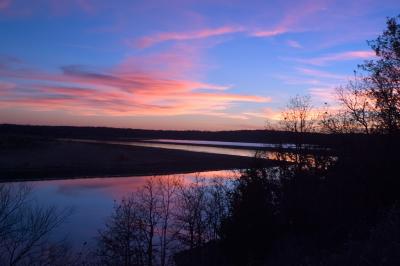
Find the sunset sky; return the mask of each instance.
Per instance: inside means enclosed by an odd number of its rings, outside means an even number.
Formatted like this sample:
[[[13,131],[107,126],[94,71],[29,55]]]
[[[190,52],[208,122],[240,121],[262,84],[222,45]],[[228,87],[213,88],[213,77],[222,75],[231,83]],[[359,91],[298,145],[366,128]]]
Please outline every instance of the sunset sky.
[[[342,1],[298,1],[172,0],[119,1],[99,0],[0,0],[0,123],[55,125],[77,125],[123,127],[157,129],[198,129],[207,130],[263,128],[267,119],[276,119],[289,97],[298,94],[310,94],[316,104],[330,99],[333,88],[351,78],[358,64],[374,56],[366,42],[377,37],[385,27],[386,17],[398,15],[400,11],[400,0]]]

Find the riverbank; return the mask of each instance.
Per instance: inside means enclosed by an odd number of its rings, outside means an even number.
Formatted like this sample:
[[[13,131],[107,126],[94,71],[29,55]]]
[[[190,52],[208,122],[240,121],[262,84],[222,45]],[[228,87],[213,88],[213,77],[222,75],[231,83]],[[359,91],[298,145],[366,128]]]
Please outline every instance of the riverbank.
[[[0,147],[0,182],[11,181],[53,179],[110,176],[130,176],[174,174],[205,171],[240,169],[251,167],[255,163],[255,159],[247,157],[176,150],[147,147],[129,146],[113,144],[85,143],[46,139],[31,139],[22,145],[18,145],[18,139],[15,144]],[[266,166],[277,164],[273,161],[263,160],[262,163]]]

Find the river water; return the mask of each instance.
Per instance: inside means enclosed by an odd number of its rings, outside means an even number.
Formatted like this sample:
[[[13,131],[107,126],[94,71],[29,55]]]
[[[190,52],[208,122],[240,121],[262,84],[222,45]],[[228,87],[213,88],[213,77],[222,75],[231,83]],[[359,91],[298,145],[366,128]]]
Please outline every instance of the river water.
[[[57,239],[66,237],[67,242],[72,246],[78,248],[86,242],[88,247],[93,247],[98,231],[103,228],[106,220],[112,213],[114,204],[120,200],[123,196],[128,196],[142,186],[150,176],[136,176],[132,177],[115,177],[87,178],[23,182],[23,184],[32,188],[32,202],[40,206],[55,206],[60,210],[71,209],[72,213],[62,225],[54,232],[53,237]],[[232,171],[210,171],[208,172],[181,174],[176,176],[186,181],[191,181],[198,175],[202,178],[236,178],[240,173]],[[21,183],[16,182],[7,184],[14,185],[18,185]]]
[[[32,188],[32,199],[37,204],[43,206],[55,206],[60,209],[68,208],[72,208],[72,213],[55,233],[58,236],[66,236],[67,241],[74,247],[78,247],[86,241],[90,247],[95,241],[98,230],[102,229],[106,220],[112,213],[114,204],[123,197],[135,192],[137,188],[141,187],[149,176],[136,176],[134,177],[109,177],[50,180],[27,182],[23,182]],[[153,147],[167,149],[175,149],[192,151],[243,156],[254,156],[257,150],[267,147],[272,148],[277,147],[276,144],[257,143],[204,141],[170,140],[161,139],[142,141],[108,141],[86,140],[69,139],[69,141],[98,142],[112,144],[119,144],[137,146]],[[236,178],[239,174],[238,172],[228,171],[213,171],[209,172],[201,172],[200,176],[206,178]],[[199,173],[179,174],[182,179],[190,181]],[[287,144],[285,148],[290,149],[292,144]],[[15,186],[18,183],[7,183]]]

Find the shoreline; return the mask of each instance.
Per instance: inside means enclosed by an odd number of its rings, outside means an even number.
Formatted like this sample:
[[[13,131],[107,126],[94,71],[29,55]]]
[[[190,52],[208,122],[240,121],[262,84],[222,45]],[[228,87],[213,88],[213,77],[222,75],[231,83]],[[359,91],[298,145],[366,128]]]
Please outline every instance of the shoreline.
[[[261,164],[267,166],[272,166],[278,163],[271,160],[259,160],[251,157],[195,152],[179,150],[112,144],[71,142],[56,140],[36,140],[25,147],[0,149],[0,182],[10,182],[61,179],[104,177],[141,176],[177,174],[196,172],[241,169],[248,168],[255,164]]]
[[[160,173],[155,173],[157,172],[146,174],[135,173],[129,174],[111,174],[97,175],[67,176],[58,176],[39,178],[13,178],[5,179],[0,177],[0,184],[5,183],[12,183],[35,182],[46,181],[69,180],[81,179],[108,178],[114,178],[139,177],[156,176],[175,175],[179,175],[195,173],[199,173],[215,171],[240,171],[246,168],[238,169],[240,168],[233,168],[229,169],[223,168],[225,169],[210,169],[190,171],[166,172],[160,171]]]

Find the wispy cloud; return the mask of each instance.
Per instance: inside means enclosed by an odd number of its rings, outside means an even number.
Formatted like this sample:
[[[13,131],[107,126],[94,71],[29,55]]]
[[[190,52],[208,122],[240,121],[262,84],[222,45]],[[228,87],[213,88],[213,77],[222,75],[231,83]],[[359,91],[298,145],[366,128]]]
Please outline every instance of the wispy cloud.
[[[298,42],[294,40],[288,40],[287,43],[287,45],[293,48],[303,48],[303,46]]]
[[[196,31],[176,32],[164,32],[142,37],[134,41],[135,46],[141,48],[146,48],[165,41],[181,41],[202,39],[224,35],[238,33],[242,33],[249,36],[261,38],[265,38],[272,37],[292,32],[305,31],[301,24],[302,24],[302,20],[308,17],[312,14],[319,12],[324,9],[325,1],[313,2],[307,3],[302,3],[297,6],[295,10],[291,8],[285,11],[284,15],[275,26],[263,26],[261,27],[245,25],[239,26],[225,26],[214,28],[204,28]],[[289,44],[293,47],[300,48],[302,45],[292,40]]]
[[[351,60],[364,59],[372,58],[376,55],[373,51],[359,50],[357,51],[349,51],[338,53],[333,54],[329,54],[324,56],[308,58],[286,58],[286,59],[298,62],[307,64],[320,66],[327,65],[332,62],[345,61]]]
[[[248,112],[244,112],[243,114],[250,117],[262,118],[263,119],[274,120],[276,121],[281,119],[281,110],[270,108],[263,108],[262,110],[258,111]]]
[[[316,86],[321,84],[321,80],[316,77],[306,77],[295,75],[276,75],[275,77],[280,80],[285,84],[292,85],[300,85],[298,84],[312,85]]]
[[[213,28],[207,28],[195,31],[185,32],[168,32],[160,33],[153,35],[143,37],[136,41],[136,46],[140,48],[145,48],[156,44],[161,42],[170,41],[179,41],[200,39],[229,34],[245,31],[242,27],[223,26],[225,27]]]
[[[313,87],[308,89],[309,94],[313,97],[314,101],[320,103],[330,103],[335,102],[337,101],[337,97],[334,86],[328,86],[324,87]]]
[[[257,37],[271,37],[283,34],[288,32],[288,30],[284,28],[277,28],[279,29],[267,30],[263,30],[255,31],[249,34],[252,36]]]
[[[310,1],[300,2],[294,5],[291,2],[283,14],[283,16],[277,25],[271,29],[265,30],[259,30],[251,33],[252,36],[259,37],[271,37],[291,32],[303,32],[308,30],[303,26],[303,22],[311,17],[315,14],[325,10],[328,1],[320,0],[322,1]]]
[[[344,81],[348,79],[349,77],[350,76],[324,71],[323,71],[315,69],[300,67],[296,68],[296,70],[304,75],[311,76],[315,78],[324,79],[329,79],[337,81]]]
[[[333,85],[339,85],[351,79],[351,76],[347,75],[340,74],[335,72],[323,71],[318,69],[302,67],[295,67],[292,75],[279,75],[275,77],[280,80],[286,84],[291,85],[301,85],[310,86],[313,88],[317,87],[320,88],[324,88],[329,87]]]
[[[238,115],[227,111],[232,105],[242,102],[269,102],[271,98],[229,92],[229,86],[225,86],[194,80],[179,78],[171,78],[170,72],[143,70],[138,70],[140,66],[126,65],[119,65],[107,70],[98,70],[78,65],[63,66],[57,74],[39,70],[23,68],[17,68],[11,64],[11,66],[0,68],[0,77],[12,78],[21,82],[11,90],[4,90],[0,103],[1,107],[27,107],[33,110],[43,110],[50,111],[59,110],[72,113],[76,115],[90,115],[99,114],[111,116],[165,116],[195,114],[216,115],[230,117]],[[6,89],[10,85],[0,85]]]

